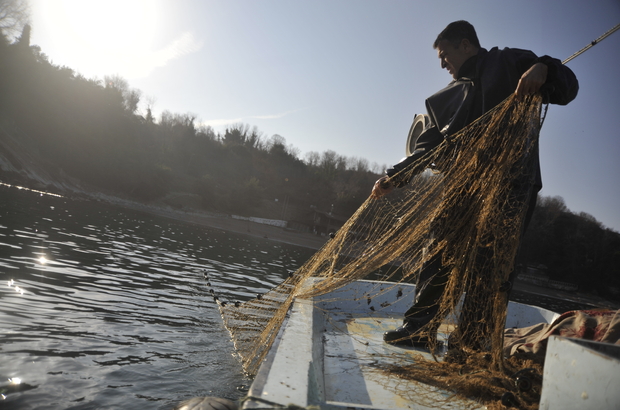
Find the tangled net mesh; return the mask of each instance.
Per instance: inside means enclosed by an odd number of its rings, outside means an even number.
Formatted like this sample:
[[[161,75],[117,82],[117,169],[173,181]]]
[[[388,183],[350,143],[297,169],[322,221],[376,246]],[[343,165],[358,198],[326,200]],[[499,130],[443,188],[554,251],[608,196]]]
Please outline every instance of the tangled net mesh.
[[[451,343],[484,352],[485,359],[477,366],[500,372],[505,371],[506,365],[502,350],[507,301],[507,294],[499,290],[512,271],[535,174],[537,141],[541,124],[542,96],[534,95],[520,100],[512,96],[394,177],[411,181],[407,185],[380,199],[369,198],[331,239],[300,268],[280,285],[260,297],[243,303],[220,305],[224,324],[231,334],[237,352],[247,373],[254,376],[273,343],[294,299],[318,296],[374,274],[374,278],[395,283],[415,281],[423,268],[433,261],[440,260],[443,267],[433,280],[445,282],[445,289],[439,303],[439,313],[423,330],[432,336],[445,316],[454,311],[463,294],[467,293],[457,331],[451,337]],[[437,383],[447,369],[434,362],[423,367],[383,369],[401,377],[425,379],[435,374]],[[323,279],[310,288],[304,288],[303,284],[309,276]]]

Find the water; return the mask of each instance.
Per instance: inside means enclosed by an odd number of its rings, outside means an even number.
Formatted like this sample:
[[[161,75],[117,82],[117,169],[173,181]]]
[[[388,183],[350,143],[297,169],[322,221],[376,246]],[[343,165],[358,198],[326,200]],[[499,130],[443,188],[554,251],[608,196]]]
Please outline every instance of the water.
[[[224,300],[246,300],[275,286],[313,254],[312,250],[196,226],[90,201],[74,200],[0,186],[0,394],[0,409],[170,409],[184,399],[208,395],[235,400],[244,396],[250,381],[243,373],[206,283],[205,274]],[[562,311],[581,307],[554,299],[514,292],[514,299]]]
[[[312,254],[311,250],[195,226],[90,201],[78,201],[0,187],[0,394],[0,408],[21,409],[169,409],[182,400],[196,396],[211,395],[235,400],[243,396],[251,381],[244,376],[205,280],[204,273],[225,300],[246,300],[278,284]]]

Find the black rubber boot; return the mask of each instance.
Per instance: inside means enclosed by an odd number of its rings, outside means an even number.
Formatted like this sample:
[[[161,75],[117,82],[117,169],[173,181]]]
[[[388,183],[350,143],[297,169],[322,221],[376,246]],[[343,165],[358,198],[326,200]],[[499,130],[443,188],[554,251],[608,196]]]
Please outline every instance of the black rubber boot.
[[[434,318],[437,312],[437,307],[430,307],[432,308],[417,312],[414,316],[410,316],[405,318],[402,326],[394,330],[385,332],[383,337],[385,342],[389,344],[428,348],[432,343],[436,341],[436,334],[437,330],[436,326],[428,326]]]

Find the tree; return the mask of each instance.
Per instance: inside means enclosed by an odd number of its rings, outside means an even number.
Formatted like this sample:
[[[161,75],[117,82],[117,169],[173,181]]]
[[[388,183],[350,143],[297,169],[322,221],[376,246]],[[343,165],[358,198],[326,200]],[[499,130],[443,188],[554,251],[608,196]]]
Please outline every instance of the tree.
[[[141,95],[141,91],[136,89],[131,89],[127,81],[118,75],[114,75],[110,76],[105,76],[104,78],[105,88],[118,92],[121,96],[124,109],[130,114],[134,114],[137,110]]]
[[[27,1],[23,0],[0,0],[0,31],[10,39],[15,39],[22,31],[25,25],[27,25],[30,17],[29,7]]]
[[[287,154],[286,143],[286,139],[278,134],[273,134],[268,143],[269,148],[269,152],[276,155],[281,154]]]
[[[145,121],[150,124],[154,123],[155,119],[152,112],[156,99],[156,98],[152,96],[148,96],[147,98],[146,96],[146,110]]]
[[[328,180],[333,180],[338,172],[342,172],[346,170],[346,164],[347,162],[346,157],[338,154],[334,151],[328,150],[322,153],[319,165],[320,171],[323,176]]]
[[[318,167],[318,166],[320,162],[320,156],[319,152],[311,151],[306,153],[304,162],[310,167]]]
[[[352,157],[348,159],[348,168],[354,170],[358,172],[368,172],[370,168],[368,160],[364,158]]]
[[[249,124],[237,123],[228,128],[226,128],[224,136],[222,140],[225,145],[242,145],[254,149],[263,149],[265,145],[263,141],[264,137],[263,135],[256,126],[250,128]]]
[[[248,132],[249,132],[249,127],[247,124],[237,123],[238,124],[233,124],[230,128],[226,128],[223,140],[224,145],[245,145]]]

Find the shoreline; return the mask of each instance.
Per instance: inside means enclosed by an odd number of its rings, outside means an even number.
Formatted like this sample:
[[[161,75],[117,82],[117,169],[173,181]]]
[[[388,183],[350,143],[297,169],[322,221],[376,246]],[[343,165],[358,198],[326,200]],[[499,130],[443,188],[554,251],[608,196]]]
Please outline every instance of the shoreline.
[[[295,231],[275,226],[244,220],[234,219],[228,215],[208,214],[207,213],[189,212],[151,208],[135,207],[133,209],[186,223],[196,224],[204,227],[242,234],[254,237],[307,248],[318,250],[326,243],[329,238],[317,235]]]

